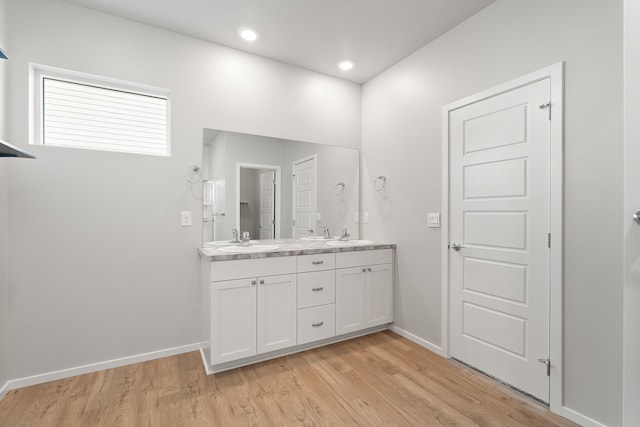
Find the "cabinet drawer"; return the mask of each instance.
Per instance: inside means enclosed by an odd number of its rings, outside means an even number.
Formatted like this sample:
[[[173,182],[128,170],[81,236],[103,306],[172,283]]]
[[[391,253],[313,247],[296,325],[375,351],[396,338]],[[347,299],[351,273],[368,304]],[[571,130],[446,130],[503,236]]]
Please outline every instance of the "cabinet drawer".
[[[336,268],[344,268],[368,265],[383,264],[392,263],[393,255],[393,249],[379,249],[377,250],[356,251],[350,252],[341,252],[336,254]]]
[[[217,261],[211,262],[211,270],[210,281],[216,281],[254,277],[296,273],[296,256],[288,256],[286,257],[273,257],[253,259],[222,261]]]
[[[335,302],[335,270],[328,270],[316,272],[302,273],[298,273],[298,309],[321,305],[331,304]]]
[[[298,345],[333,337],[335,336],[335,304],[307,308],[298,310]]]
[[[321,253],[323,254],[307,255],[301,255],[297,257],[298,259],[297,264],[298,272],[306,272],[326,270],[335,269],[335,253]]]

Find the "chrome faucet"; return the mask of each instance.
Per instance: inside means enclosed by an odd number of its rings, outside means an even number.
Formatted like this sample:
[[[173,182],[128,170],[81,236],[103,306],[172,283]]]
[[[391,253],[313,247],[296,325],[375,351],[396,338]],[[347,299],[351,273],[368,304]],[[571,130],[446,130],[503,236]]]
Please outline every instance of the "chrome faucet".
[[[238,229],[232,229],[232,241],[231,239],[230,243],[240,243],[239,234],[239,233]]]
[[[342,231],[341,235],[339,239],[341,241],[346,241],[349,239],[350,235],[350,234],[346,228],[345,227]]]
[[[323,227],[324,239],[331,239],[331,234],[330,236],[329,228],[325,226]]]
[[[241,247],[242,246],[249,246],[250,244],[250,233],[247,231],[246,231],[242,233]]]

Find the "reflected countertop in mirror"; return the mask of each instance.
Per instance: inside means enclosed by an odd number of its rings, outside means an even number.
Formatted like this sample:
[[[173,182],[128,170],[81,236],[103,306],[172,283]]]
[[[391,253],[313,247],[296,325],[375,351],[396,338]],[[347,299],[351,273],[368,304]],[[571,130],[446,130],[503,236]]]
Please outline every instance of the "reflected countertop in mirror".
[[[359,153],[357,149],[209,129],[204,129],[203,142],[203,246],[212,247],[218,242],[225,243],[233,238],[232,230],[237,230],[239,236],[248,231],[251,239],[298,239],[340,235],[343,229],[348,229],[352,239],[357,239],[359,234],[358,214],[359,210]]]

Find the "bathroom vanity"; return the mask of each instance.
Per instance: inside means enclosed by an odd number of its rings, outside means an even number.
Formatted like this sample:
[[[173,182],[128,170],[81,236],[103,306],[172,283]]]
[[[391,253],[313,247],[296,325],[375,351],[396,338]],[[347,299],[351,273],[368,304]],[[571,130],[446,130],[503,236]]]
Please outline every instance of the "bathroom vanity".
[[[208,373],[214,373],[385,329],[393,320],[393,262],[395,245],[367,242],[331,244],[323,241],[305,242],[288,240],[279,242],[275,250],[251,253],[228,253],[217,247],[201,248],[203,360]]]

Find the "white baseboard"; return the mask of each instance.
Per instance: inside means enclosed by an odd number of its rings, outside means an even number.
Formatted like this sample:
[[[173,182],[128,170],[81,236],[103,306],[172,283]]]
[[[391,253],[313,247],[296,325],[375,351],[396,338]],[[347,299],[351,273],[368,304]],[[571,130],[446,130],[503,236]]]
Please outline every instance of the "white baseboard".
[[[99,371],[162,358],[198,350],[200,349],[202,343],[196,343],[183,346],[176,347],[120,358],[51,372],[31,376],[8,381],[0,390],[0,398],[2,398],[8,391],[24,387],[75,376]]]
[[[596,421],[567,407],[562,407],[562,412],[560,415],[564,417],[585,427],[607,427],[606,425]]]
[[[389,330],[401,336],[406,338],[415,343],[441,356],[446,358],[442,348],[434,344],[398,327],[395,325],[390,325]]]
[[[1,387],[0,388],[0,401],[9,391],[9,382],[7,382]]]

